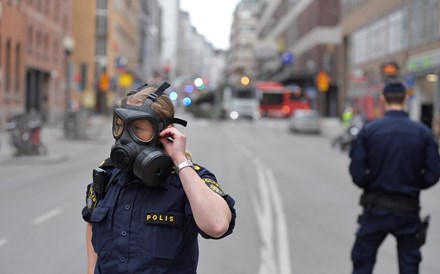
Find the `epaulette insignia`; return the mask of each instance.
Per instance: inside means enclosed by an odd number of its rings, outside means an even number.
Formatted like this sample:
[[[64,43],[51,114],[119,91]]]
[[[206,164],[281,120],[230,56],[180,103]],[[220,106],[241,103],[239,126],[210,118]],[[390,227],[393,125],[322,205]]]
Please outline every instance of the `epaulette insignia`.
[[[194,170],[196,171],[200,171],[201,169],[202,168],[198,165],[194,165]]]
[[[111,158],[108,158],[104,160],[100,163],[99,167],[101,168],[108,167],[113,167],[114,165],[112,161],[111,162]]]
[[[219,184],[215,181],[213,179],[207,178],[202,178],[202,179],[211,190],[215,192],[221,196],[225,196],[226,195]]]

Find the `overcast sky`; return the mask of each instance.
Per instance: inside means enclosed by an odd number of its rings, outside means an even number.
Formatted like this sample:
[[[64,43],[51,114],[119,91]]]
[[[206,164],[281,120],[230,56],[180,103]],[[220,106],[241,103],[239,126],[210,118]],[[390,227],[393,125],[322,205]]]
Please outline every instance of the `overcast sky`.
[[[188,12],[190,16],[190,20],[192,24],[197,30],[201,34],[218,49],[225,49],[229,48],[229,37],[233,15],[236,6],[241,0],[180,0],[181,9]]]

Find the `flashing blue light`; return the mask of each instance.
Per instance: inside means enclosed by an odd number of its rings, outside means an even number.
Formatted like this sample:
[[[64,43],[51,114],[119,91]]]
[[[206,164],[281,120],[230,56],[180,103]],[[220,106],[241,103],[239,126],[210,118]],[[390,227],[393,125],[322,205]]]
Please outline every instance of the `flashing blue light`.
[[[191,105],[192,101],[191,98],[187,97],[185,97],[182,101],[184,105],[184,106],[188,106]]]
[[[169,98],[174,101],[175,100],[178,98],[178,93],[174,91],[169,94]]]
[[[194,87],[191,85],[187,85],[185,88],[185,92],[190,93],[192,93],[194,91]]]

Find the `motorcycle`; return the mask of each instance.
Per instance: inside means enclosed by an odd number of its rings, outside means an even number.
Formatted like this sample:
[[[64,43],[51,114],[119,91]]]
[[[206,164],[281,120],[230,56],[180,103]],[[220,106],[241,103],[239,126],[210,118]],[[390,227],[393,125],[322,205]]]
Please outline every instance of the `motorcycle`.
[[[42,143],[41,138],[42,121],[38,118],[31,119],[24,115],[16,115],[6,124],[5,128],[9,133],[10,143],[15,149],[14,156],[31,155],[47,155],[47,149],[46,145]]]
[[[350,124],[343,133],[336,137],[332,142],[332,147],[336,149],[338,149],[343,152],[350,151],[353,142],[357,137],[365,121],[361,118],[356,117]]]

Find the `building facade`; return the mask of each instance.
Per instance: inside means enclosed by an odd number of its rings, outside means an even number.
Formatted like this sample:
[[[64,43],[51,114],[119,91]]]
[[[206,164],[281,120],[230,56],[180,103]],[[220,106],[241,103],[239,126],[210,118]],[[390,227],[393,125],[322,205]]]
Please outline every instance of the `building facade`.
[[[234,12],[233,21],[231,28],[230,41],[230,49],[227,58],[227,65],[226,72],[228,76],[228,82],[231,84],[239,84],[241,77],[246,76],[253,80],[257,80],[256,69],[255,47],[258,39],[256,29],[258,21],[258,1],[241,1],[237,6]]]
[[[347,93],[347,98],[370,118],[374,118],[381,115],[383,111],[379,98],[384,82],[382,77],[381,66],[385,63],[392,62],[397,64],[400,69],[399,78],[407,87],[411,95],[408,102],[408,110],[412,119],[420,121],[432,128],[439,136],[439,115],[440,109],[438,80],[440,69],[440,31],[439,26],[440,2],[436,0],[365,0],[361,1],[347,0],[341,0],[342,17],[341,22],[343,37],[343,72],[344,78],[342,84]]]
[[[67,101],[65,89],[66,85],[66,57],[63,40],[70,32],[71,23],[70,8],[71,0],[57,1],[48,1],[44,4],[40,1],[28,1],[10,0],[1,2],[0,29],[0,96],[1,122],[18,113],[36,112],[41,115],[44,120],[51,121],[63,115]]]
[[[339,87],[340,66],[338,57],[340,50],[341,37],[339,24],[340,16],[339,0],[280,0],[274,1],[260,0],[259,16],[260,20],[257,28],[259,40],[257,47],[258,73],[258,78],[262,80],[272,80],[281,82],[286,85],[296,85],[301,87],[311,100],[314,108],[318,109],[323,116],[337,116],[341,111],[341,104],[343,97]],[[317,76],[324,74],[329,81],[322,88],[316,83]]]

